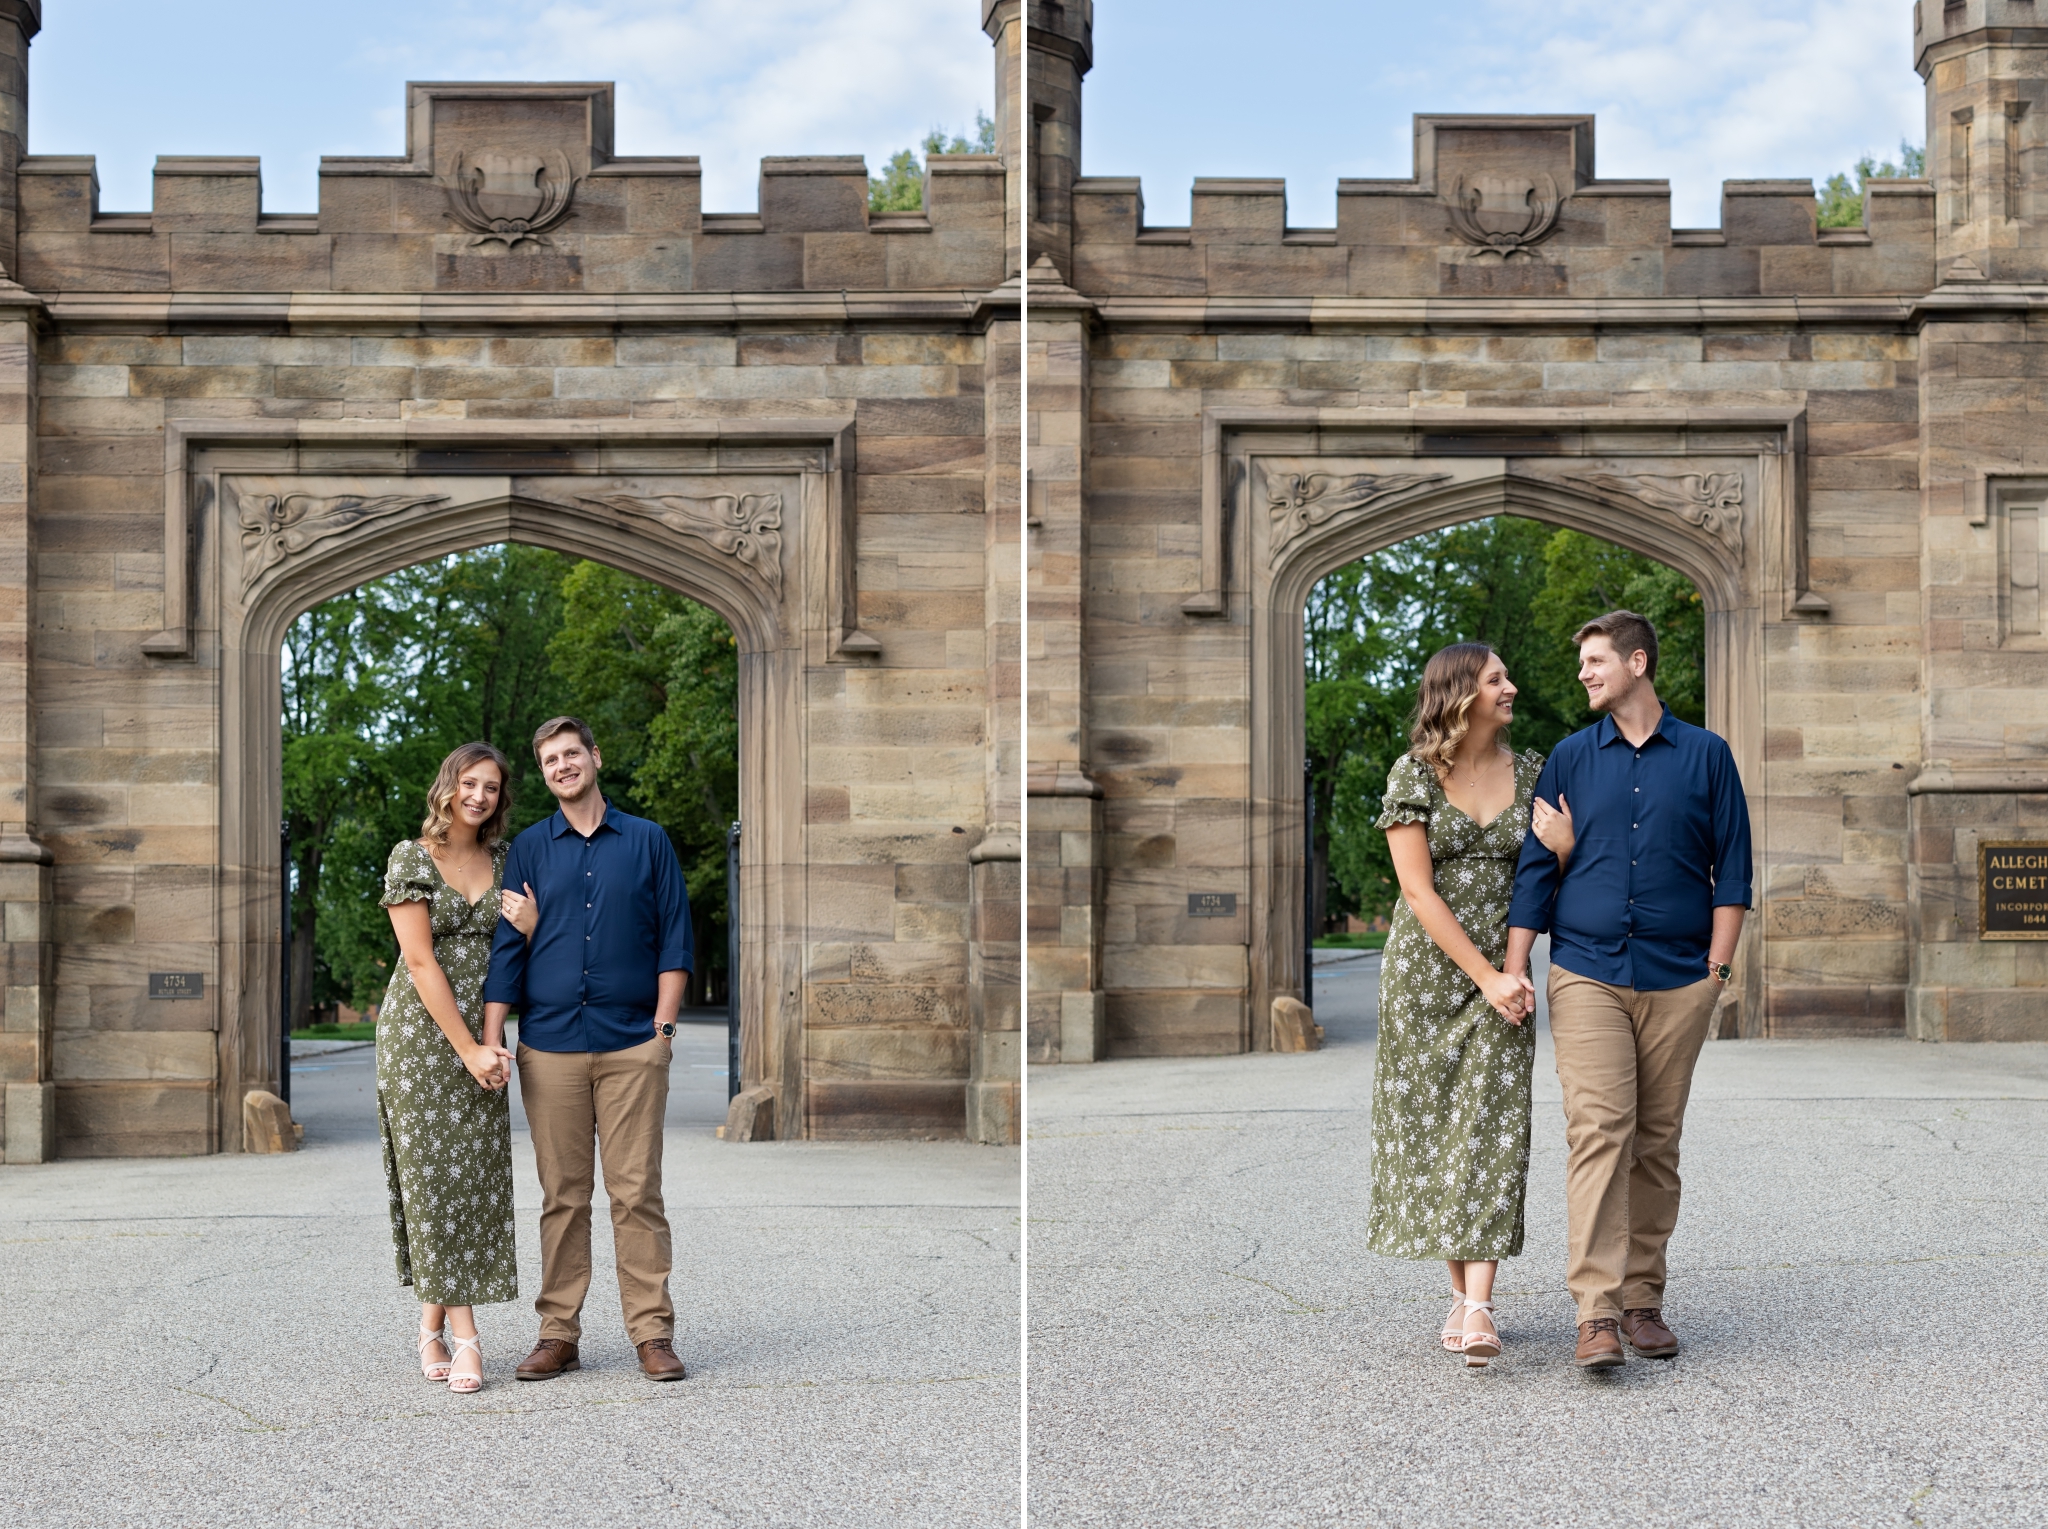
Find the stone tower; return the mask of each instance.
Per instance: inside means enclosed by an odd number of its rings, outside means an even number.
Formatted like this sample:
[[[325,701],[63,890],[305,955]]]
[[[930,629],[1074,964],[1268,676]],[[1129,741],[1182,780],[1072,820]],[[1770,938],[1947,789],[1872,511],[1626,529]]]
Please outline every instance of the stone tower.
[[[2039,282],[2048,279],[2048,98],[2048,8],[2038,0],[1917,0],[1915,15],[1915,66],[1927,84],[1927,166],[1940,191],[1937,213],[1937,268],[1943,281]]]
[[[1092,65],[1093,0],[1027,0],[1029,66],[1026,132],[1029,179],[1027,191],[1027,263],[1047,254],[1064,277],[1070,277],[1073,240],[1073,186],[1080,173],[1082,81]]]

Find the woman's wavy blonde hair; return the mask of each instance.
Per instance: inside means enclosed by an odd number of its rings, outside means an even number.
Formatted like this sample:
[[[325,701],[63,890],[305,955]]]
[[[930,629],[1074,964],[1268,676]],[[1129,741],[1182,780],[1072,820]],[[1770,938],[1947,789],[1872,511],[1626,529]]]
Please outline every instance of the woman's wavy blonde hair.
[[[463,775],[478,764],[488,761],[496,766],[500,775],[500,795],[496,812],[478,828],[478,842],[486,851],[493,849],[502,836],[513,804],[509,763],[505,755],[490,743],[478,741],[461,745],[443,760],[427,798],[427,814],[422,824],[421,839],[445,846],[453,819],[453,804]]]
[[[1409,753],[1433,767],[1440,780],[1449,776],[1457,748],[1469,730],[1471,709],[1478,696],[1480,679],[1495,652],[1488,644],[1467,642],[1447,646],[1430,657],[1423,671],[1417,706],[1411,726]]]

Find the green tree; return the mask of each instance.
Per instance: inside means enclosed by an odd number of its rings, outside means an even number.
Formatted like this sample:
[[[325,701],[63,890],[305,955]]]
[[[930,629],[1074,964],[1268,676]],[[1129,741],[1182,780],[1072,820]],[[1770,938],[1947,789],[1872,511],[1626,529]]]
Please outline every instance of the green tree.
[[[1857,162],[1852,172],[1839,172],[1826,179],[1818,198],[1817,221],[1820,228],[1846,228],[1863,226],[1865,193],[1870,180],[1879,178],[1922,177],[1926,173],[1925,150],[1901,140],[1899,162],[1878,163],[1873,156],[1866,156]]]
[[[943,130],[933,128],[921,142],[922,162],[916,149],[900,149],[886,162],[882,174],[870,177],[870,212],[912,212],[922,210],[926,164],[932,154],[988,154],[996,151],[996,123],[977,109],[975,137],[971,140],[956,134],[949,140]]]
[[[557,677],[599,740],[607,794],[627,809],[664,825],[675,845],[689,890],[699,965],[689,996],[697,1003],[722,990],[727,961],[726,834],[738,813],[737,645],[729,627],[716,613],[678,594],[600,564],[580,563],[563,582],[564,618],[548,647]]]
[[[701,956],[693,1002],[724,985],[725,833],[737,813],[737,650],[729,628],[715,613],[645,579],[545,550],[508,543],[403,569],[320,604],[291,624],[283,650],[283,761],[292,891],[294,1026],[304,1025],[314,1007],[341,999],[361,1008],[380,1000],[397,951],[376,895],[391,845],[418,832],[427,787],[448,751],[482,737],[505,751],[513,767],[514,833],[553,812],[553,802],[531,761],[530,734],[548,716],[569,712],[590,721],[604,754],[607,797],[667,828],[685,868]]]
[[[1388,771],[1404,748],[1422,668],[1431,654],[1454,641],[1483,641],[1501,654],[1519,691],[1514,743],[1547,752],[1565,735],[1589,722],[1570,637],[1584,621],[1611,608],[1635,608],[1654,622],[1660,633],[1659,693],[1687,720],[1702,722],[1704,614],[1696,589],[1675,570],[1583,534],[1505,515],[1419,536],[1332,572],[1312,591],[1305,614],[1307,756],[1316,826],[1312,871],[1317,921],[1355,912],[1370,918],[1391,911],[1397,888],[1383,833],[1374,828]]]

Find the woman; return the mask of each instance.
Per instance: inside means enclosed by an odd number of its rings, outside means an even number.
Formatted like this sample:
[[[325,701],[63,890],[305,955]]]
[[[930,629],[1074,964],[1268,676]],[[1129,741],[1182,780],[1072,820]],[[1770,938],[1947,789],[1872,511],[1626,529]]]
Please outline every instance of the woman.
[[[1402,894],[1383,955],[1373,1115],[1373,1196],[1368,1245],[1383,1256],[1445,1259],[1455,1300],[1441,1335],[1443,1346],[1480,1368],[1502,1352],[1490,1300],[1498,1259],[1520,1254],[1529,1147],[1534,987],[1501,971],[1515,865],[1531,820],[1531,793],[1544,760],[1533,751],[1516,755],[1507,744],[1516,693],[1501,659],[1484,644],[1462,643],[1440,650],[1426,664],[1408,751],[1390,771],[1381,817]]]
[[[508,762],[488,743],[469,743],[445,758],[428,795],[428,811],[418,839],[400,842],[391,853],[381,902],[387,907],[402,955],[379,1014],[376,1055],[379,1109],[398,1275],[422,1300],[417,1349],[425,1376],[462,1395],[482,1389],[482,1356],[472,1306],[517,1298],[508,1095],[511,1055],[503,1047],[482,1044],[482,989],[497,919],[510,802]]]

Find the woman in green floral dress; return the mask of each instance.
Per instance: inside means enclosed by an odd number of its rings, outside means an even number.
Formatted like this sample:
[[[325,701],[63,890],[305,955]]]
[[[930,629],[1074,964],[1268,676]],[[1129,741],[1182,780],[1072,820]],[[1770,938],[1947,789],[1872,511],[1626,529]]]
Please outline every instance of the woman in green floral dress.
[[[1425,668],[1410,749],[1390,771],[1381,817],[1402,892],[1383,955],[1373,1110],[1373,1189],[1368,1246],[1384,1256],[1441,1259],[1448,1264],[1455,1301],[1440,1340],[1472,1366],[1482,1366],[1501,1352],[1490,1301],[1497,1260],[1522,1251],[1530,1127],[1534,988],[1501,972],[1516,859],[1530,825],[1531,793],[1543,761],[1534,751],[1515,755],[1506,744],[1516,692],[1499,657],[1483,644],[1456,644],[1433,655]]]
[[[430,791],[420,839],[400,842],[391,852],[382,896],[399,942],[401,961],[387,989],[377,1022],[377,1096],[399,1282],[414,1286],[422,1304],[418,1348],[424,1375],[464,1395],[482,1388],[482,1357],[472,1306],[517,1298],[510,1139],[509,1052],[482,1043],[482,988],[497,920],[510,804],[508,762],[488,743],[471,743],[447,756]]]

